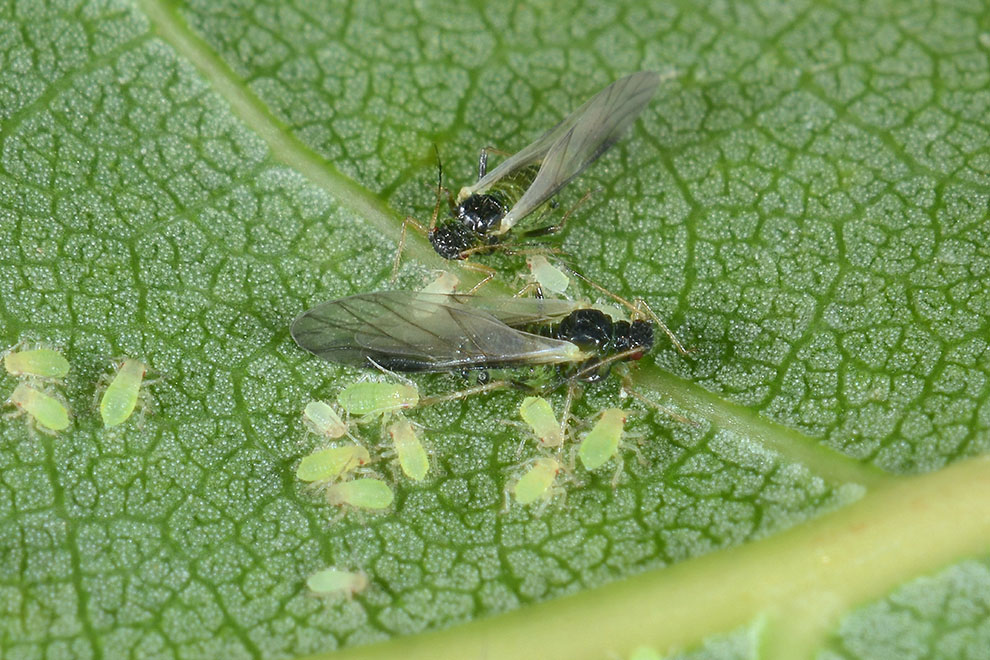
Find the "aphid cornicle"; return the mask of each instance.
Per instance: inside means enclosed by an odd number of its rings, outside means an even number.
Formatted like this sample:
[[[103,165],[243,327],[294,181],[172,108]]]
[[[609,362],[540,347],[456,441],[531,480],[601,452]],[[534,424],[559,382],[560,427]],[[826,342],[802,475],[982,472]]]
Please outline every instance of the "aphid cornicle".
[[[300,315],[293,323],[290,332],[298,345],[323,359],[349,365],[412,372],[438,372],[540,365],[563,365],[570,376],[593,382],[603,377],[612,361],[638,359],[653,347],[653,325],[649,320],[615,321],[599,310],[586,308],[567,300],[520,298],[493,298],[454,294],[431,294],[408,291],[391,291],[356,295],[324,303]]]
[[[520,221],[541,206],[613,145],[643,110],[655,93],[660,81],[658,73],[643,70],[613,82],[532,143],[506,159],[491,171],[487,171],[486,155],[482,156],[478,182],[461,189],[452,207],[453,219],[436,226],[435,213],[429,231],[429,238],[436,252],[446,259],[463,259],[471,254],[490,250],[504,241],[507,233]],[[512,204],[493,188],[502,180],[538,163],[540,168],[525,192]],[[559,226],[537,228],[524,233],[523,237],[543,235],[558,230]]]

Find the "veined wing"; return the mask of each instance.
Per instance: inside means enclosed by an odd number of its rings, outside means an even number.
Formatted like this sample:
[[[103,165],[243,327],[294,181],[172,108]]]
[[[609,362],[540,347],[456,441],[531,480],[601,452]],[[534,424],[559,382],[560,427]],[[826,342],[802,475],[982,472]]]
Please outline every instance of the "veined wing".
[[[291,334],[298,345],[324,359],[349,365],[369,367],[372,361],[385,368],[400,371],[446,371],[460,369],[504,367],[525,364],[554,364],[584,359],[584,353],[570,342],[544,337],[513,328],[483,309],[467,304],[474,297],[404,291],[390,291],[357,295],[323,303],[303,313],[292,323]],[[510,314],[514,320],[524,318],[525,314],[515,311]]]
[[[531,144],[509,157],[472,185],[462,188],[457,198],[458,204],[473,194],[482,193],[499,180],[529,166],[544,160],[553,147],[571,132],[577,129],[578,135],[595,136],[601,143],[597,152],[592,148],[592,154],[570,177],[574,176],[611,146],[627,126],[640,113],[654,93],[659,83],[659,76],[654,72],[638,72],[613,83],[594,96]],[[569,178],[555,188],[554,192],[568,182]],[[544,170],[542,166],[536,178],[538,181]]]
[[[641,72],[619,80],[595,96],[582,108],[573,125],[550,146],[532,183],[523,195],[502,219],[496,234],[502,234],[545,202],[616,143],[653,97],[659,83],[659,76],[653,72]]]

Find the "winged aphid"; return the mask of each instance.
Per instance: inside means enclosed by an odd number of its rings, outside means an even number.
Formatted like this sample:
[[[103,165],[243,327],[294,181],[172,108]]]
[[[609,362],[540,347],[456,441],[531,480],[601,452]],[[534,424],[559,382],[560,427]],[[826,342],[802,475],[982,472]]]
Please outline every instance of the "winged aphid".
[[[653,322],[647,320],[615,321],[597,309],[584,308],[577,302],[553,299],[484,297],[464,294],[436,294],[408,291],[387,291],[355,295],[323,303],[301,314],[292,324],[291,335],[300,347],[328,361],[359,367],[376,367],[403,372],[441,372],[496,369],[538,365],[559,365],[566,377],[592,382],[604,376],[613,361],[639,359],[654,346]]]
[[[507,241],[507,234],[519,222],[541,207],[574,178],[615,144],[643,110],[655,93],[661,78],[656,72],[641,71],[617,80],[602,90],[529,145],[507,158],[491,170],[487,170],[487,150],[483,150],[479,165],[479,179],[473,184],[462,188],[455,199],[448,196],[452,218],[437,224],[442,197],[442,181],[438,188],[438,199],[428,228],[424,228],[409,217],[405,222],[395,262],[396,273],[404,242],[406,224],[412,224],[426,233],[436,252],[444,258],[462,260],[473,254],[492,250]],[[534,228],[522,233],[523,238],[550,234],[560,229],[561,223]],[[537,170],[528,186],[521,186],[512,180],[532,169]]]

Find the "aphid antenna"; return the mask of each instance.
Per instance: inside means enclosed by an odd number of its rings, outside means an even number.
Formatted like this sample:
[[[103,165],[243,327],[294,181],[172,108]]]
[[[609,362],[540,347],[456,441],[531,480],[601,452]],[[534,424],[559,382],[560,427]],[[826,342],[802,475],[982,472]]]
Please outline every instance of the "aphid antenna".
[[[438,146],[434,144],[434,150],[436,155],[438,176],[436,195],[436,200],[428,227],[425,227],[412,216],[408,215],[404,218],[401,226],[400,237],[394,260],[390,282],[394,283],[397,278],[402,254],[406,241],[407,227],[411,226],[420,234],[427,236],[435,229],[443,198],[446,194],[448,204],[452,209],[455,205],[452,194],[442,185],[443,168]]]
[[[672,409],[648,398],[633,387],[631,379],[628,374],[624,374],[620,396],[627,394],[635,398],[646,405],[666,415],[677,422],[696,427],[700,427],[700,423],[683,416]]]
[[[674,333],[668,327],[653,311],[643,298],[638,298],[632,303],[593,281],[589,278],[569,266],[566,267],[577,277],[596,290],[608,296],[628,309],[634,314],[640,316],[646,315],[661,328],[669,338],[676,349],[682,355],[687,355],[691,352],[685,349]]]
[[[370,357],[366,357],[367,361],[375,368],[379,370],[383,374],[391,377],[407,385],[418,389],[418,387],[414,381],[404,376],[386,368],[379,364],[373,359]]]
[[[571,412],[572,407],[575,400],[579,395],[581,387],[577,380],[571,380],[568,384],[563,411],[562,412],[560,424],[561,433],[565,440],[568,438],[568,430],[570,422],[573,418]]]
[[[421,398],[419,404],[421,406],[427,406],[448,401],[466,398],[474,395],[505,388],[513,384],[509,381],[501,380],[487,383],[451,393]]]

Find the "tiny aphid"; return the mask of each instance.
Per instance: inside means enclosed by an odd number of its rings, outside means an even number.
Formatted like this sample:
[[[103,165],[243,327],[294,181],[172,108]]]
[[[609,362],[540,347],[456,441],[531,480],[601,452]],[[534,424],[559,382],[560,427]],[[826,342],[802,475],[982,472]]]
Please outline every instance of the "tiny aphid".
[[[527,264],[529,268],[534,282],[541,294],[546,291],[556,295],[564,294],[570,283],[570,278],[560,269],[555,266],[543,255],[534,255],[527,258]]]
[[[303,414],[303,421],[307,428],[314,433],[329,439],[335,439],[346,435],[350,436],[348,426],[331,406],[321,401],[312,401],[305,406]]]
[[[388,432],[393,442],[395,450],[401,469],[407,477],[416,481],[423,481],[429,469],[429,458],[410,421],[403,416],[388,427]]]
[[[542,397],[528,396],[523,401],[519,409],[520,415],[524,422],[528,425],[539,442],[543,447],[550,448],[560,447],[564,441],[564,436],[550,403]]]
[[[618,451],[628,413],[620,409],[611,408],[603,411],[599,420],[583,439],[577,454],[587,470],[592,471],[602,466],[614,456]]]
[[[348,414],[366,419],[375,417],[379,415],[387,416],[400,411],[415,407],[420,402],[418,390],[413,384],[364,381],[350,384],[338,393],[337,402]]]
[[[366,574],[361,571],[354,572],[331,568],[327,568],[311,575],[306,581],[307,587],[316,595],[328,597],[343,596],[349,599],[361,592],[367,587],[369,582]]]
[[[138,360],[129,358],[124,361],[107,387],[102,396],[99,407],[104,426],[108,428],[118,426],[127,420],[134,410],[139,400],[142,382],[147,369],[146,365]]]
[[[4,355],[5,368],[10,375],[21,377],[33,377],[46,380],[58,380],[66,376],[70,368],[68,361],[57,351],[49,348],[40,348],[20,351],[12,349]]]
[[[436,294],[451,294],[455,292],[460,282],[458,277],[454,274],[448,271],[442,271],[429,283],[420,290],[421,293]]]
[[[64,403],[54,396],[23,383],[19,383],[10,396],[9,402],[18,408],[18,414],[26,413],[40,426],[41,430],[52,433],[66,429],[69,425],[69,413]]]
[[[517,503],[525,505],[541,500],[547,501],[553,494],[553,485],[557,475],[563,469],[557,460],[547,457],[542,457],[534,460],[531,468],[521,476],[511,488]]]
[[[344,445],[346,446],[319,449],[304,457],[297,468],[296,475],[301,481],[319,483],[328,483],[343,476],[352,471],[369,463],[371,458],[367,449],[360,445]]]
[[[326,489],[327,500],[330,504],[338,506],[347,505],[355,508],[376,510],[385,509],[391,504],[394,498],[394,494],[390,487],[383,481],[371,478],[361,478],[355,480],[342,482],[330,485]]]
[[[483,151],[479,166],[479,179],[475,184],[461,188],[456,200],[450,199],[452,219],[436,224],[442,198],[442,181],[439,186],[437,203],[427,230],[411,219],[405,222],[396,261],[396,270],[404,239],[406,224],[411,224],[426,232],[436,252],[446,259],[464,259],[472,254],[491,251],[506,241],[505,235],[521,220],[535,211],[612,146],[628,128],[646,106],[656,91],[661,78],[655,72],[643,71],[625,77],[606,87],[531,144],[506,159],[491,171],[487,171],[487,151]],[[538,164],[539,169],[523,193],[516,199],[499,191],[497,187]],[[560,229],[562,224],[540,227],[522,233],[523,238],[547,235]]]

